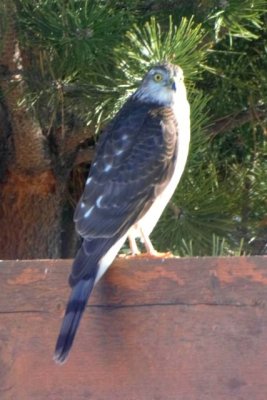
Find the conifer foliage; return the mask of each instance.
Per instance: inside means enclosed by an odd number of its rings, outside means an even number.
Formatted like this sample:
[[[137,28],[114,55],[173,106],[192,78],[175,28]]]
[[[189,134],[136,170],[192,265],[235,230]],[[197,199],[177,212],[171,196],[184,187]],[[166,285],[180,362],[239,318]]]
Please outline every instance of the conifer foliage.
[[[30,258],[74,256],[76,238],[71,220],[74,206],[81,192],[97,139],[105,125],[137,86],[141,77],[151,65],[166,60],[180,65],[184,71],[191,109],[192,138],[189,159],[180,185],[153,234],[155,245],[162,250],[169,250],[181,256],[202,255],[267,254],[267,248],[267,25],[267,0],[244,0],[240,8],[240,0],[174,1],[135,0],[130,2],[89,0],[35,0],[3,0],[0,5],[0,182],[1,189],[0,218],[2,229],[0,236],[0,258]]]

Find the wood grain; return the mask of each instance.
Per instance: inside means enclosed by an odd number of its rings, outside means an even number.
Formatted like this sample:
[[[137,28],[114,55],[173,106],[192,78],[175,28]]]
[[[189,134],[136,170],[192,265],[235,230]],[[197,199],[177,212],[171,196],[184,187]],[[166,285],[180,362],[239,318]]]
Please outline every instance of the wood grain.
[[[55,365],[52,359],[55,342],[69,291],[67,278],[71,264],[71,260],[7,261],[0,263],[0,400],[77,400],[267,400],[267,314],[266,310],[267,290],[267,257],[158,259],[134,258],[118,258],[95,289],[80,327],[74,347],[67,363],[62,366]]]

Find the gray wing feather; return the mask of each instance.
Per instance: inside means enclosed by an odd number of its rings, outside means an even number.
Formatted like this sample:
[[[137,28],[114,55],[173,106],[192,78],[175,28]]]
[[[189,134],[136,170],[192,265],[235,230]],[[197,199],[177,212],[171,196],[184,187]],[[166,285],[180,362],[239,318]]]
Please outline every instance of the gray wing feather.
[[[164,188],[171,174],[173,162],[175,158],[175,152],[177,136],[177,127],[171,109],[160,109],[156,106],[129,100],[103,134],[97,149],[96,156],[93,162],[87,182],[84,193],[76,209],[74,218],[77,231],[85,239],[100,238],[108,238],[118,234],[123,235],[145,212],[152,203],[155,197],[155,188],[160,187]]]

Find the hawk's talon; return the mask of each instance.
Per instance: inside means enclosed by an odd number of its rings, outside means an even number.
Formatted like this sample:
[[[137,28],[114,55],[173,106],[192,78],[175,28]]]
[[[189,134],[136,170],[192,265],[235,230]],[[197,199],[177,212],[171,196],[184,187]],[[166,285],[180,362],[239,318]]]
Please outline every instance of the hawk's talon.
[[[170,252],[158,252],[155,248],[153,252],[150,252],[142,253],[141,257],[154,258],[171,258],[175,256]]]

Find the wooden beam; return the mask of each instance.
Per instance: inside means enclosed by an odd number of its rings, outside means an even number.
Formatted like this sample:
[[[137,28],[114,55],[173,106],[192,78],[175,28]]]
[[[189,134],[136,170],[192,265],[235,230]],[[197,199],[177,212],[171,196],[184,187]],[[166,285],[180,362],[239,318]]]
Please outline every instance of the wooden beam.
[[[5,261],[0,263],[0,400],[77,400],[242,400],[267,400],[267,313],[266,309],[267,291],[267,257],[155,259],[137,258],[119,258],[95,289],[82,322],[68,362],[62,366],[56,365],[52,359],[55,342],[68,295],[67,278],[71,264],[70,260]]]

